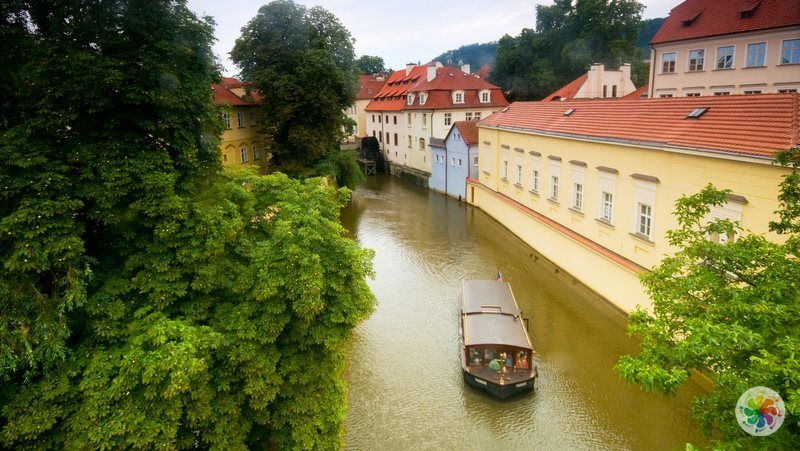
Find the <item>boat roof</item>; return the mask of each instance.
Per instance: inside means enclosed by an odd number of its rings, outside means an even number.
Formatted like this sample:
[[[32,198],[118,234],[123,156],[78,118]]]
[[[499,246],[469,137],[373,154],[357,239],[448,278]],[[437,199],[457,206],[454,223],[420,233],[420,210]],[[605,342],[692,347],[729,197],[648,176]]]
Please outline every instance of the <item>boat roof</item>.
[[[464,346],[487,344],[498,344],[533,349],[522,322],[521,312],[515,301],[509,283],[491,280],[469,280],[463,282],[462,297],[462,312],[464,324]]]

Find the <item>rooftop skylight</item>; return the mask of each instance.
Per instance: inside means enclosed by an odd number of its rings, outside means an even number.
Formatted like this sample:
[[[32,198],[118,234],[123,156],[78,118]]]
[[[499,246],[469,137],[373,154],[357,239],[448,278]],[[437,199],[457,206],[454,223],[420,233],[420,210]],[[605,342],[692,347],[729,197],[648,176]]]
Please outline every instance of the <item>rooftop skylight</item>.
[[[569,116],[576,110],[573,108],[568,108],[563,114],[563,116]]]
[[[696,108],[686,116],[686,119],[697,119],[705,113],[709,108],[707,107],[698,107],[700,108]]]

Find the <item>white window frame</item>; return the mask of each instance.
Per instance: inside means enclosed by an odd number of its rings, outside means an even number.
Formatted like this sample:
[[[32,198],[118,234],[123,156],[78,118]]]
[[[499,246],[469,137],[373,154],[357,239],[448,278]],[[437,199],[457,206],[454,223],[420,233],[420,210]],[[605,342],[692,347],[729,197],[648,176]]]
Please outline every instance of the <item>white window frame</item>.
[[[726,203],[720,206],[718,205],[712,205],[709,212],[705,218],[706,222],[709,223],[718,219],[726,219],[741,225],[743,209],[743,204],[738,202],[726,201]],[[710,241],[722,244],[734,243],[738,237],[738,235],[735,230],[732,235],[723,236],[719,235],[710,235],[707,237]]]
[[[222,115],[222,119],[226,129],[230,130],[231,129],[231,125],[230,116],[228,113],[229,112],[223,112]]]
[[[454,104],[461,104],[465,103],[464,96],[464,91],[460,90],[456,90],[458,91],[453,91],[452,98],[452,100]]]
[[[422,113],[422,123],[423,127],[426,127],[427,125],[427,113]]]
[[[475,167],[479,167],[479,158],[480,157],[476,156],[474,157],[473,158],[473,166]]]
[[[480,103],[489,103],[491,100],[491,94],[490,90],[481,90],[479,94],[479,99]]]
[[[413,105],[414,100],[414,96],[412,93],[408,93],[407,96],[406,104],[409,105]]]
[[[251,146],[253,154],[253,161],[258,160],[261,158],[260,151],[257,144],[255,143],[251,144]]]
[[[479,121],[481,118],[482,113],[480,112],[475,112],[474,115],[474,119],[475,121]]]
[[[781,40],[781,50],[779,54],[778,65],[795,65],[800,64],[800,60],[794,64],[793,62],[783,63],[784,46],[785,46],[787,42],[792,41],[797,41],[798,49],[800,49],[800,38],[789,38]],[[800,52],[800,50],[797,51]]]
[[[676,73],[677,67],[677,52],[673,51],[674,52],[666,52],[661,55],[660,72],[662,74],[669,74]],[[665,57],[668,55],[674,55],[675,59],[671,62],[675,63],[672,66],[672,71],[664,71],[664,69]]]
[[[419,96],[419,103],[420,105],[424,105],[426,101],[427,97],[427,94],[425,93],[420,93]]]
[[[450,126],[452,123],[452,117],[451,113],[444,113],[444,125],[446,126]]]
[[[457,167],[461,168],[463,163],[461,158],[458,158],[457,161]]]
[[[473,113],[471,112],[466,112],[465,115],[465,120],[468,121],[472,121]]]
[[[509,160],[505,159],[503,161],[503,175],[502,180],[508,180],[508,161]]]
[[[599,188],[600,193],[598,209],[599,215],[599,219],[610,224],[614,224],[614,206],[616,194],[616,186],[617,176],[616,174],[604,171],[600,171],[599,176]],[[605,194],[609,194],[611,198],[610,201],[610,207],[608,211],[609,215],[606,215],[606,203]]]
[[[549,197],[552,201],[558,202],[559,196],[561,176],[561,162],[556,160],[550,160]]]
[[[245,163],[249,161],[249,157],[247,148],[246,144],[242,144],[240,147],[240,159],[242,163]]]
[[[635,180],[634,185],[633,220],[632,226],[634,236],[643,237],[650,241],[653,241],[655,226],[656,198],[656,183],[643,180]],[[640,226],[641,210],[640,205],[646,205],[650,207],[649,227],[648,234],[640,233]]]
[[[578,211],[583,211],[585,204],[585,167],[576,165],[572,165],[572,208]]]
[[[766,67],[767,60],[768,54],[768,41],[758,41],[756,42],[747,43],[745,47],[745,52],[744,67],[749,68],[753,68]],[[749,65],[749,61],[750,47],[756,45],[764,44],[764,48],[763,65]]]
[[[706,48],[697,48],[688,50],[687,55],[687,69],[685,69],[689,72],[700,72],[705,70],[705,56]],[[695,69],[691,69],[692,60],[691,53],[694,52],[702,52],[699,58],[700,62],[699,68],[695,67]]]
[[[491,147],[487,145],[482,146],[482,151],[485,157],[481,157],[480,160],[483,165],[483,171],[490,175],[493,171],[493,153]]]
[[[237,118],[237,127],[239,128],[243,128],[245,127],[244,122],[244,116],[243,112],[236,112]]]
[[[736,45],[726,45],[724,46],[720,46],[716,47],[716,51],[715,68],[717,70],[730,70],[735,69]],[[719,67],[720,50],[720,49],[726,48],[724,49],[731,48],[734,50],[731,54],[731,58],[730,67]]]
[[[539,193],[539,188],[541,172],[541,157],[538,155],[532,155],[531,158],[531,192],[535,193]]]
[[[523,165],[522,161],[521,156],[517,156],[515,163],[516,167],[515,180],[515,184],[522,186],[523,180]]]

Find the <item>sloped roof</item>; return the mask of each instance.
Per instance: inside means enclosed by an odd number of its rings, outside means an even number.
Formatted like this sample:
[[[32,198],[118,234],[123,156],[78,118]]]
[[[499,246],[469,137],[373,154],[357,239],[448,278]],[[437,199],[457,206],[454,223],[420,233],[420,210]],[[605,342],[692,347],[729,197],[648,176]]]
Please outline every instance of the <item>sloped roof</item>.
[[[577,92],[581,89],[588,79],[588,73],[585,73],[580,76],[571,82],[544,98],[543,101],[564,100],[573,99]]]
[[[796,93],[665,98],[638,100],[598,100],[590,102],[573,101],[557,102],[514,102],[503,112],[496,113],[481,121],[478,127],[485,127],[536,132],[558,136],[584,138],[668,148],[687,149],[737,155],[770,158],[778,151],[800,145],[800,94]],[[689,113],[700,106],[709,109],[697,119],[686,119]],[[563,115],[567,109],[575,109],[569,116]]]
[[[376,96],[386,81],[385,77],[382,75],[363,75],[359,75],[359,91],[355,99],[360,100],[371,99]]]
[[[413,104],[404,106],[404,110],[416,110],[474,108],[501,108],[509,104],[500,88],[482,79],[474,74],[469,74],[456,67],[446,66],[437,69],[435,78],[427,82],[427,67],[425,74],[409,91],[418,94],[426,91],[427,95],[425,103],[421,105],[419,95],[415,96]],[[459,90],[464,91],[463,103],[453,103],[452,93]],[[479,101],[479,91],[490,90],[490,101],[483,103]]]
[[[413,67],[409,74],[403,69],[393,72],[386,80],[384,84],[369,104],[365,107],[365,111],[401,111],[406,102],[406,93],[420,78],[425,76],[426,69],[425,66],[419,65]]]
[[[225,104],[233,106],[258,105],[261,101],[261,97],[259,93],[254,90],[250,90],[250,98],[241,97],[231,90],[242,88],[250,85],[235,78],[227,77],[223,77],[220,83],[211,85],[214,96],[214,103],[220,105]]]
[[[800,0],[686,0],[671,10],[669,15],[650,43],[655,44],[711,36],[800,25]]]
[[[477,121],[458,121],[454,123],[452,128],[458,129],[461,136],[464,142],[469,146],[476,145],[478,142],[478,136]]]
[[[629,100],[637,100],[646,99],[649,91],[649,85],[645,85],[622,97],[622,99]]]

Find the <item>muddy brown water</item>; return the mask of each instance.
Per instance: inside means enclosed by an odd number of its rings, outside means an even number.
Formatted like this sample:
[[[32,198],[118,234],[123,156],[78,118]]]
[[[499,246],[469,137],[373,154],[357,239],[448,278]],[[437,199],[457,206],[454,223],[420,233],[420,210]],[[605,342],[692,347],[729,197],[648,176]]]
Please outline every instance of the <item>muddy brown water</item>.
[[[641,392],[639,388],[619,380],[611,369],[621,354],[637,352],[636,341],[626,335],[624,317],[552,265],[496,221],[478,209],[389,176],[370,177],[354,194],[352,203],[342,212],[342,222],[361,245],[375,250],[374,279],[369,283],[379,302],[374,315],[356,328],[348,359],[347,373],[349,410],[345,425],[346,449],[373,450],[464,449],[683,449],[685,442],[706,443],[691,417],[691,399],[704,389],[691,383],[673,397]],[[459,363],[458,294],[462,279],[494,278],[499,269],[510,283],[518,303],[530,321],[530,333],[537,355],[539,374],[535,392],[501,402],[464,384]]]

